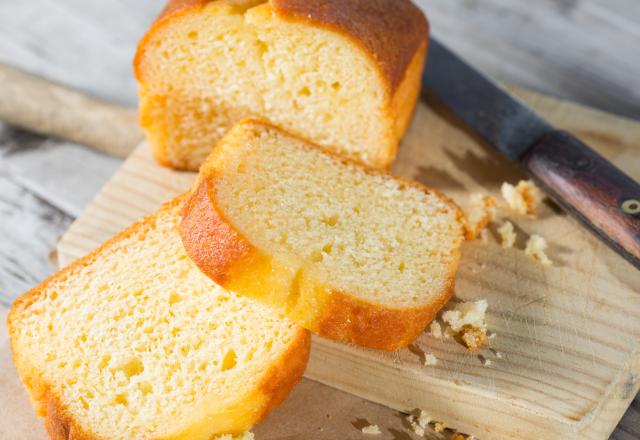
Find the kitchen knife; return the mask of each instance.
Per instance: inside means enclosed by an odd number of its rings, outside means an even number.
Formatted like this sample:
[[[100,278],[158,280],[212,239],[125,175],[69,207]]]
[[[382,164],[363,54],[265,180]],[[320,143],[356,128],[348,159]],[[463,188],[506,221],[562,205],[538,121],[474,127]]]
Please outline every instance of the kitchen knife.
[[[426,69],[422,81],[423,88],[443,103],[472,130],[490,145],[523,167],[552,199],[596,234],[616,252],[640,270],[640,185],[570,133],[556,129],[530,109],[525,104],[463,61],[451,51],[435,39],[431,38]]]

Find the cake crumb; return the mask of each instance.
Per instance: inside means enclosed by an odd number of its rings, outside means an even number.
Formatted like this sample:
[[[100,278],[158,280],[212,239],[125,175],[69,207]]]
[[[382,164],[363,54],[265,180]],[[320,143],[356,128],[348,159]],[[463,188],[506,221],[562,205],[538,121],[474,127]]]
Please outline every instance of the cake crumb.
[[[546,240],[542,237],[538,235],[534,234],[529,239],[526,244],[525,254],[531,257],[546,266],[552,265],[552,261],[548,257],[545,252],[545,251],[548,246]]]
[[[422,410],[418,410],[417,416],[415,413],[407,416],[406,419],[409,423],[413,432],[420,436],[424,436],[426,427],[427,427],[431,420],[426,411]]]
[[[467,435],[469,436],[459,433],[455,433],[451,440],[474,440],[474,437],[471,435]]]
[[[435,432],[440,433],[444,432],[446,430],[447,426],[444,422],[435,422],[434,427]]]
[[[495,213],[496,200],[491,196],[480,194],[471,195],[469,204],[465,214],[466,219],[465,228],[465,233],[467,240],[475,240],[482,232],[493,218]]]
[[[442,328],[440,324],[437,320],[433,320],[435,321],[432,321],[429,328],[430,330],[429,334],[433,337],[437,339],[441,339],[443,336]]]
[[[535,216],[537,212],[538,206],[542,198],[542,193],[534,183],[530,180],[520,180],[516,186],[506,182],[502,185],[501,190],[502,196],[506,202],[510,209],[522,215],[526,215]]]
[[[471,351],[477,351],[485,345],[486,339],[486,330],[480,328],[469,326],[464,326],[461,335],[461,339],[467,348]]]
[[[501,246],[506,249],[508,248],[512,248],[516,241],[517,235],[514,230],[514,227],[512,223],[506,220],[497,230],[501,238]]]
[[[383,434],[378,426],[379,425],[370,425],[363,427],[361,430],[363,434],[370,435],[378,435]]]
[[[433,366],[437,364],[438,362],[438,358],[432,354],[425,354],[424,358],[424,362],[423,362],[425,366]]]
[[[461,303],[457,305],[454,309],[444,312],[442,316],[443,321],[448,324],[448,331],[459,338],[470,351],[476,351],[483,347],[486,341],[487,330],[486,323],[486,312],[488,305],[487,300],[483,299],[478,301]]]

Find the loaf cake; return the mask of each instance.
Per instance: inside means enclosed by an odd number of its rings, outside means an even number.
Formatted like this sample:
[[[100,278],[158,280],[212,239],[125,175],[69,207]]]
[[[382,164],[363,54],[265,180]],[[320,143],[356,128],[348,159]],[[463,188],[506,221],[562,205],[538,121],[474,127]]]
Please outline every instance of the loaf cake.
[[[269,304],[302,326],[325,337],[390,351],[408,345],[417,337],[451,295],[464,234],[464,216],[454,203],[444,196],[415,183],[410,183],[340,157],[308,143],[265,122],[244,120],[230,130],[203,165],[191,196],[185,204],[180,230],[187,252],[201,270],[222,286]]]
[[[422,12],[408,0],[171,0],[139,44],[134,63],[140,98],[140,120],[156,158],[162,164],[179,169],[196,170],[226,131],[242,118],[260,117],[316,143],[376,167],[386,167],[393,161],[400,140],[408,126],[419,92],[421,75],[427,46],[428,24]]]
[[[282,402],[301,377],[308,358],[310,340],[308,332],[271,309],[251,300],[223,290],[197,269],[186,255],[177,230],[180,209],[184,199],[179,198],[163,207],[158,213],[132,226],[96,251],[55,275],[18,299],[11,311],[8,322],[15,364],[38,414],[43,417],[50,436],[53,440],[163,439],[208,440],[252,437],[242,433],[265,417],[272,407]]]

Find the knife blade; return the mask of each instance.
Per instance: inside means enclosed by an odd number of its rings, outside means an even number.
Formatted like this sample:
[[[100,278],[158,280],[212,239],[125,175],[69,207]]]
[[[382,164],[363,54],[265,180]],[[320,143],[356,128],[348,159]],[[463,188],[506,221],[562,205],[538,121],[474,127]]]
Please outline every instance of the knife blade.
[[[594,233],[615,251],[640,270],[640,185],[588,146],[569,133],[555,128],[522,102],[468,64],[436,39],[430,40],[427,64],[422,80],[423,88],[440,101],[488,144],[522,166],[552,199]]]

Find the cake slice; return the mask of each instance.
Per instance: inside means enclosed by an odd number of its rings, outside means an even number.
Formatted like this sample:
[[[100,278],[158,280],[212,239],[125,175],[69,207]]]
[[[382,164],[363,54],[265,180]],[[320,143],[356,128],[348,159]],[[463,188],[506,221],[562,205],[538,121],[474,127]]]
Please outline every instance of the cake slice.
[[[417,337],[451,295],[464,234],[463,214],[448,198],[432,190],[365,167],[320,149],[267,123],[248,120],[240,123],[229,132],[204,163],[190,199],[185,204],[180,230],[187,252],[200,269],[220,285],[268,304],[309,330],[326,337],[378,349],[391,350],[408,345]]]
[[[135,224],[91,254],[58,273],[18,299],[11,310],[8,323],[15,365],[39,416],[44,417],[49,436],[55,440],[165,439],[208,440],[215,438],[251,438],[242,433],[264,418],[271,408],[283,401],[301,377],[308,358],[310,340],[308,332],[268,307],[222,289],[201,273],[186,255],[177,230],[180,209],[185,198],[179,198],[165,206],[153,216]]]
[[[244,117],[260,117],[314,142],[376,167],[386,167],[393,161],[399,142],[409,123],[420,89],[420,80],[427,46],[428,24],[422,12],[409,0],[171,0],[139,44],[134,63],[140,98],[140,119],[156,158],[161,164],[180,169],[196,170],[227,130]]]

